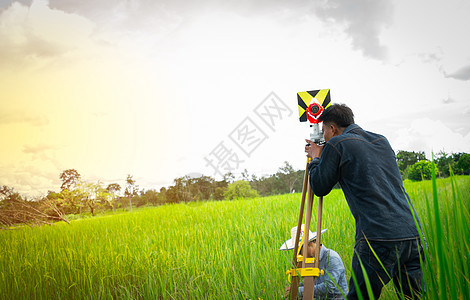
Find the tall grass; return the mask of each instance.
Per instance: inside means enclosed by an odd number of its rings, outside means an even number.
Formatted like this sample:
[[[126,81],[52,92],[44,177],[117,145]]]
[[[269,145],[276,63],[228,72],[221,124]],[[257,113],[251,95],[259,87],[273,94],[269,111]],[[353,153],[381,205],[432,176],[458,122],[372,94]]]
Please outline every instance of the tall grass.
[[[300,194],[240,200],[169,205],[138,210],[130,213],[72,221],[71,225],[59,223],[53,226],[0,231],[0,299],[246,299],[279,299],[287,285],[285,270],[290,268],[292,253],[278,250],[281,244],[290,237],[290,228],[296,225],[300,203]],[[470,219],[469,215],[470,177],[461,176],[450,179],[435,180],[436,190],[432,189],[432,181],[417,183],[405,182],[405,186],[420,218],[428,242],[427,263],[425,267],[427,299],[470,299],[468,259]],[[353,251],[355,228],[353,218],[341,191],[335,190],[323,200],[323,227],[329,229],[322,237],[323,244],[341,254],[349,278]],[[392,286],[386,286],[382,299],[396,299]]]
[[[432,190],[432,201],[429,197],[428,193],[424,193],[425,201],[418,201],[418,203],[425,202],[426,208],[424,230],[428,246],[425,256],[424,274],[426,285],[425,299],[470,299],[470,277],[468,256],[470,252],[470,219],[469,208],[470,190],[467,178],[453,176],[444,180],[437,180],[433,171],[432,181],[423,183],[425,190]]]

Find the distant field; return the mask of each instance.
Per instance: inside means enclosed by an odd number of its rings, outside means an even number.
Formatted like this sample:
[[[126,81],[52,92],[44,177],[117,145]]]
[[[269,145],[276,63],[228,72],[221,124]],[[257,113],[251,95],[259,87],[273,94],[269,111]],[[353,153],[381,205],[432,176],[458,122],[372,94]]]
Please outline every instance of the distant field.
[[[137,210],[133,212],[72,221],[70,225],[64,223],[34,228],[24,228],[0,232],[0,299],[171,299],[279,299],[287,283],[286,271],[292,258],[292,253],[277,250],[290,235],[290,228],[296,225],[300,203],[300,193],[261,198],[226,201],[179,204]],[[426,267],[428,299],[470,299],[469,289],[470,217],[469,212],[470,176],[456,176],[454,191],[450,179],[437,180],[436,198],[434,198],[431,181],[417,183],[405,181],[405,187],[410,196],[424,227],[429,247],[429,262]],[[354,221],[341,191],[335,190],[324,198],[323,228],[329,229],[322,237],[322,243],[339,253],[345,264],[349,281],[355,229]],[[391,286],[387,286],[382,299],[396,299]],[[316,212],[317,201],[314,202],[314,216]]]

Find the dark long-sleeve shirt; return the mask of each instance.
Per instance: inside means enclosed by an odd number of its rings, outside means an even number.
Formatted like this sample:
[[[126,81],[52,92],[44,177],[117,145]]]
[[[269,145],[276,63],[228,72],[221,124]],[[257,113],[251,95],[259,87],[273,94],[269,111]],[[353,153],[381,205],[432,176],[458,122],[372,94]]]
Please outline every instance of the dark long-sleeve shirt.
[[[317,196],[323,196],[328,194],[338,181],[341,186],[350,209],[356,221],[356,241],[366,237],[371,240],[399,240],[416,238],[418,234],[410,208],[411,202],[404,189],[400,173],[396,161],[395,154],[388,141],[384,136],[366,131],[357,125],[353,124],[345,129],[343,133],[330,139],[325,145],[320,158],[313,159],[309,166],[310,183],[313,191]]]

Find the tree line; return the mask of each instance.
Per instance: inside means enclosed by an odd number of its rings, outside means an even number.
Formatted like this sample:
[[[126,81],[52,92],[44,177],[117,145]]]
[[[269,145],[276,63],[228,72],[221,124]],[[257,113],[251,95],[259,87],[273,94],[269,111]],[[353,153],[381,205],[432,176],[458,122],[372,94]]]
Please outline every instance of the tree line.
[[[424,152],[415,152],[403,151],[399,150],[396,156],[398,166],[403,180],[408,179],[415,181],[419,181],[425,179],[431,179],[433,165],[434,163],[434,169],[437,176],[443,178],[448,177],[452,174],[463,175],[468,175],[470,171],[470,154],[464,153],[453,153],[449,154],[442,151],[435,155],[432,162],[427,159]]]
[[[5,186],[0,187],[0,228],[7,228],[17,224],[38,225],[51,223],[62,220],[68,223],[71,216],[94,215],[106,211],[127,210],[132,211],[134,207],[149,206],[156,206],[171,203],[211,200],[228,200],[247,197],[265,196],[298,192],[302,191],[303,179],[305,170],[296,170],[287,162],[274,174],[258,178],[255,174],[250,176],[246,168],[237,179],[232,173],[228,173],[219,181],[209,176],[202,176],[195,178],[188,176],[175,178],[172,186],[148,190],[140,189],[132,175],[127,176],[125,186],[121,187],[118,183],[112,183],[105,186],[99,182],[95,183],[89,182],[83,179],[77,170],[73,169],[64,170],[59,176],[62,183],[59,192],[49,191],[46,196],[36,199],[30,199],[22,196],[11,187]],[[397,151],[396,159],[403,179],[416,180],[431,179],[433,164],[436,172],[440,177],[448,177],[451,173],[468,175],[470,171],[470,154],[464,153],[448,154],[442,151],[435,155],[433,163],[426,158],[424,152]]]

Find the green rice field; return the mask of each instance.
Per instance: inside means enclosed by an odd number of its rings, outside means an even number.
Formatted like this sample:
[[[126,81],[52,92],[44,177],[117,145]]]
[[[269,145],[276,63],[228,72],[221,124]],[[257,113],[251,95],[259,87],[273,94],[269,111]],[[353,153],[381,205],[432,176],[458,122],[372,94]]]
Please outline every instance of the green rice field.
[[[69,224],[61,223],[51,226],[17,228],[0,232],[0,299],[251,299],[280,299],[288,283],[285,274],[292,259],[292,251],[278,251],[281,244],[290,237],[290,230],[297,222],[301,197],[300,193],[260,198],[167,205],[73,221]],[[470,274],[468,257],[470,253],[470,176],[456,176],[451,178],[420,182],[405,182],[405,187],[421,220],[428,245],[425,269],[426,299],[470,299]],[[322,227],[329,229],[322,237],[323,244],[339,253],[343,260],[349,281],[355,233],[354,221],[341,190],[335,190],[324,198]],[[382,293],[381,299],[397,299],[390,283]],[[316,220],[312,219],[311,230],[315,231]],[[318,204],[315,198],[313,215]]]

